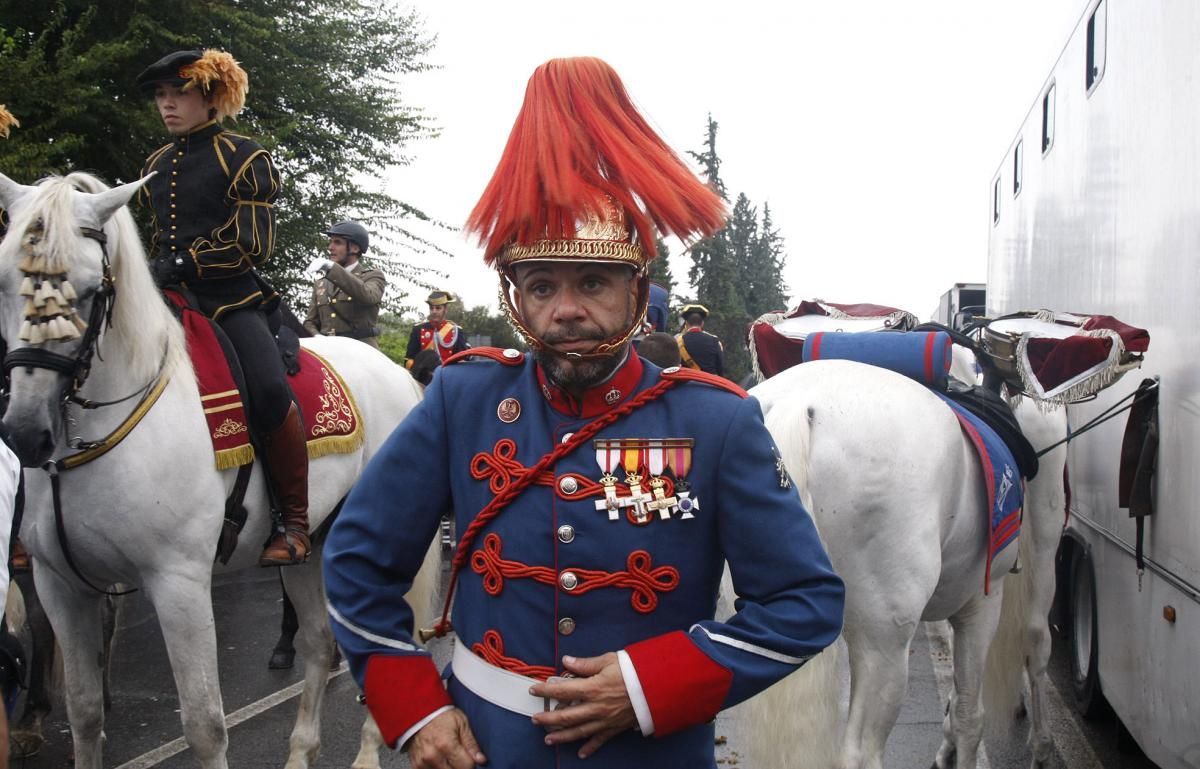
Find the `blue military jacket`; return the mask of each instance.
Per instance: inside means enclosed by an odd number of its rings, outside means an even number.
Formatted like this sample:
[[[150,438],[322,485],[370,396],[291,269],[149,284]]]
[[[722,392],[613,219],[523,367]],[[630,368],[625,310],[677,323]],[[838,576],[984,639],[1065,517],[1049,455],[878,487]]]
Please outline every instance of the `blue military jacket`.
[[[586,762],[587,767],[714,767],[713,716],[771,685],[835,640],[841,628],[843,591],[765,427],[757,401],[713,384],[688,380],[612,423],[562,458],[479,532],[459,575],[452,620],[457,639],[493,664],[539,679],[561,670],[561,656],[589,657],[623,649],[628,652],[654,721],[653,737],[633,732],[612,739]],[[549,748],[530,719],[482,701],[448,674],[448,699],[427,653],[413,642],[413,616],[402,599],[445,512],[452,510],[460,536],[495,495],[584,426],[656,384],[665,373],[631,353],[613,377],[575,401],[552,385],[533,361],[502,359],[452,364],[438,372],[421,403],[401,424],[366,469],[331,530],[325,550],[326,585],[335,634],[389,744],[409,735],[431,714],[451,701],[463,710],[493,769],[578,766],[577,745]],[[739,596],[736,614],[723,624],[713,618],[725,558]],[[618,478],[616,511],[608,510],[604,474]],[[659,478],[661,497],[650,485]]]

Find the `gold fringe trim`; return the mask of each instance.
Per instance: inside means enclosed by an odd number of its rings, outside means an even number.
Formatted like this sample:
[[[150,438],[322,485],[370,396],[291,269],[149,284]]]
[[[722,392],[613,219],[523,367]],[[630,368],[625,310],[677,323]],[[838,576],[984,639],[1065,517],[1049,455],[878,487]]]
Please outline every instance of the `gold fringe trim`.
[[[248,444],[232,449],[215,450],[216,470],[234,469],[253,462],[255,458],[254,446]]]
[[[309,460],[317,459],[326,455],[352,453],[363,445],[364,439],[361,422],[358,422],[355,431],[349,435],[343,436],[325,436],[311,440],[306,444]]]

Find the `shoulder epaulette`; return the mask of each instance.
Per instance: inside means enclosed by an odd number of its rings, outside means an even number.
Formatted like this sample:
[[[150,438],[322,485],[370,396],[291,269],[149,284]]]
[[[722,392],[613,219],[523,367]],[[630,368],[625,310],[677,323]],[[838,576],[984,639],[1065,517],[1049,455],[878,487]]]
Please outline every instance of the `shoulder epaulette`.
[[[662,371],[662,378],[698,382],[726,390],[742,398],[748,397],[748,393],[737,385],[722,377],[698,370],[679,367],[670,367]]]
[[[466,349],[450,356],[443,363],[443,367],[476,357],[487,358],[509,366],[516,366],[523,365],[525,358],[524,353],[512,348],[503,349],[492,347],[479,347]]]

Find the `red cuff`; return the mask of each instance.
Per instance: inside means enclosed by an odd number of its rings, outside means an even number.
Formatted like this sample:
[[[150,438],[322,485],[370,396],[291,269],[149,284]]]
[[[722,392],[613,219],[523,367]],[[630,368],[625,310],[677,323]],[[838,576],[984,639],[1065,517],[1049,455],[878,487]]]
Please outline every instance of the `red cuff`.
[[[726,697],[732,682],[732,672],[714,661],[700,650],[684,632],[676,631],[633,644],[626,648],[636,671],[654,723],[654,736],[661,737],[714,719]]]
[[[364,691],[368,707],[382,734],[385,743],[390,747],[415,724],[436,710],[453,703],[431,658],[424,655],[374,655],[368,660],[364,682]]]

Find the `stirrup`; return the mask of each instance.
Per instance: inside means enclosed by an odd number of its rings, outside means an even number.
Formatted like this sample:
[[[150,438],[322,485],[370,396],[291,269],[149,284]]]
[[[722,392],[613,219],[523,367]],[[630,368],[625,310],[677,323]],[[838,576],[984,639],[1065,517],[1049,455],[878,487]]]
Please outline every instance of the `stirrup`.
[[[259,564],[262,567],[286,566],[304,564],[312,553],[311,540],[307,534],[293,529],[287,529],[272,536],[260,557]],[[289,555],[286,559],[277,557],[268,557],[267,553],[276,541],[276,536],[282,536]],[[303,558],[297,558],[297,546],[293,542],[293,537],[303,537],[303,541],[308,542]]]

